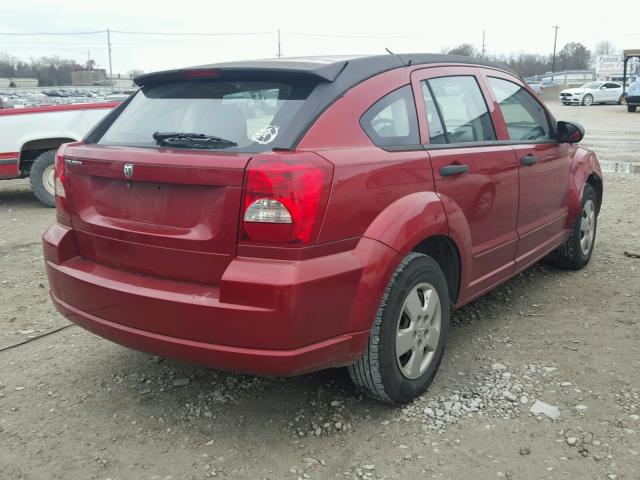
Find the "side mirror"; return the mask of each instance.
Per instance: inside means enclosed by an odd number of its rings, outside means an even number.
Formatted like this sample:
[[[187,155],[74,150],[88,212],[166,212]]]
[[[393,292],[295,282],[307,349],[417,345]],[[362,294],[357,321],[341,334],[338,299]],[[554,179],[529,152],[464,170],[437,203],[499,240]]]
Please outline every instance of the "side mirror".
[[[557,121],[557,138],[560,142],[564,143],[568,143],[572,144],[580,142],[583,138],[585,134],[585,130],[580,124],[562,121]]]
[[[604,90],[607,88],[605,86],[601,86],[600,89],[600,90]]]

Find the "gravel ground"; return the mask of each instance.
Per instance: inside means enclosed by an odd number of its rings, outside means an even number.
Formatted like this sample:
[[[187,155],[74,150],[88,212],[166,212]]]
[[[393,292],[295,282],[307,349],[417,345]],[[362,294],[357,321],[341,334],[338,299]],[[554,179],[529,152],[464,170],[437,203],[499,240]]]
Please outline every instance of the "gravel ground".
[[[50,305],[39,240],[44,229],[54,221],[54,211],[42,207],[32,198],[26,181],[0,182],[0,479],[293,479],[412,478],[463,479],[638,479],[640,468],[640,260],[623,255],[625,251],[640,252],[640,175],[607,174],[595,254],[589,266],[581,272],[564,272],[539,264],[456,313],[448,351],[433,386],[422,397],[404,408],[389,408],[362,397],[354,391],[343,368],[289,379],[259,378],[217,372],[125,349],[68,324]],[[582,120],[589,133],[584,143],[594,147],[606,162],[637,160],[640,118],[614,106],[585,108],[551,105],[559,118]],[[49,332],[54,333],[8,348]]]

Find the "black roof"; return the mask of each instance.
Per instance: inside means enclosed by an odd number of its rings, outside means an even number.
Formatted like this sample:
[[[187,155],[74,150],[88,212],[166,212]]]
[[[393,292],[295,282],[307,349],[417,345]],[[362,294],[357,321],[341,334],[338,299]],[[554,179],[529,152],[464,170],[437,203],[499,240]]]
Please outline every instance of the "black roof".
[[[365,80],[383,72],[412,65],[447,64],[479,65],[495,68],[515,74],[507,67],[483,60],[465,56],[437,54],[387,54],[383,55],[356,55],[334,56],[296,57],[229,62],[144,74],[135,78],[135,82],[141,87],[178,80],[184,80],[184,72],[211,69],[217,70],[218,79],[232,79],[269,81],[298,79],[318,83],[294,117],[289,123],[290,127],[279,135],[273,145],[274,149],[294,149],[317,117],[351,88]]]
[[[353,55],[293,57],[227,62],[156,72],[141,75],[135,78],[136,85],[142,86],[175,78],[185,71],[212,69],[220,70],[223,76],[234,74],[238,75],[256,73],[265,73],[269,72],[275,74],[307,76],[314,77],[322,81],[334,82],[339,76],[349,80],[354,85],[365,79],[386,71],[411,65],[435,64],[439,63],[479,65],[492,67],[514,73],[506,66],[472,57],[457,55],[419,53],[417,54]]]

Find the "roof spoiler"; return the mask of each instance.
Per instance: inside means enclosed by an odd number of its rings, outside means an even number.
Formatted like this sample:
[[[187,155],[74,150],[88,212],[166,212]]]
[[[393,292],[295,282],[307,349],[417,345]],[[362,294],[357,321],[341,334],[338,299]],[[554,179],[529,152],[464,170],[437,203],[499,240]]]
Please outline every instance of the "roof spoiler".
[[[232,80],[277,80],[299,78],[314,79],[321,82],[333,82],[347,65],[348,61],[328,62],[320,61],[261,60],[263,61],[239,62],[232,62],[155,72],[141,75],[135,78],[134,82],[141,87],[148,85],[163,83],[180,80],[209,79]]]

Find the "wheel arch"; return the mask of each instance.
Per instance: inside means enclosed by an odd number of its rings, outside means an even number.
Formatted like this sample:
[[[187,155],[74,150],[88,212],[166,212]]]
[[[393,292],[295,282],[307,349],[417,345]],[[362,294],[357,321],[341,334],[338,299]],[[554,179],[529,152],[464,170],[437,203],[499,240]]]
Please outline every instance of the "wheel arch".
[[[426,238],[413,247],[411,251],[428,255],[437,262],[445,276],[449,292],[451,304],[455,305],[459,297],[462,267],[460,257],[460,252],[454,240],[448,236],[442,235],[436,235]]]
[[[596,192],[598,201],[597,208],[597,212],[599,213],[602,204],[603,196],[603,182],[601,176],[594,172],[591,172],[587,178],[586,183],[592,186]]]
[[[585,148],[578,147],[572,159],[571,173],[568,187],[567,198],[568,216],[567,214],[566,228],[571,228],[576,217],[580,211],[582,197],[585,184],[591,185],[596,191],[598,198],[598,211],[600,210],[603,197],[603,178],[601,169],[596,154]]]
[[[70,136],[55,136],[57,137],[40,138],[29,140],[24,142],[20,150],[20,157],[19,161],[20,165],[20,170],[27,171],[30,169],[31,165],[36,158],[45,151],[50,150],[57,149],[64,143],[78,141]]]

